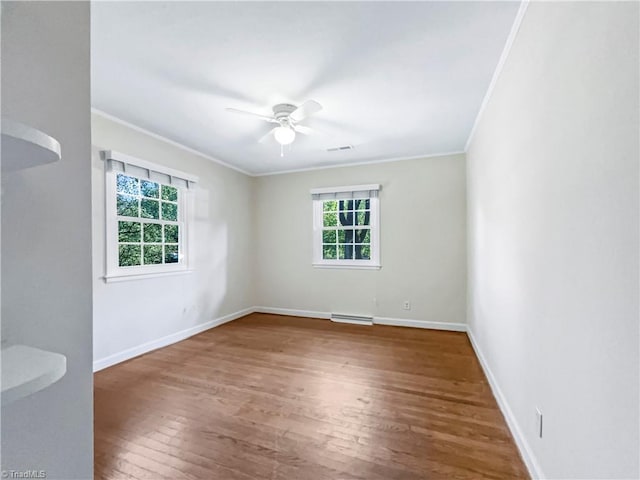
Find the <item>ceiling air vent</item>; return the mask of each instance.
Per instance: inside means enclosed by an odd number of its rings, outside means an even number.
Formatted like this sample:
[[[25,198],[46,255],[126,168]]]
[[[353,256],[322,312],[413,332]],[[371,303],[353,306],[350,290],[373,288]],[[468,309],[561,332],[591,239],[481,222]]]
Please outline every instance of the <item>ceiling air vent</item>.
[[[353,150],[355,146],[351,145],[346,145],[344,146],[329,148],[328,147],[327,152],[333,152],[342,151]]]

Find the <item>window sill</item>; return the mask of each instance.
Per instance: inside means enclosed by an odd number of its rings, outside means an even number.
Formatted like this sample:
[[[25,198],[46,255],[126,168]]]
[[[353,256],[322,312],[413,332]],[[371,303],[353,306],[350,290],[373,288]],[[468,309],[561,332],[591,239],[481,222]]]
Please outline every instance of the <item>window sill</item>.
[[[311,265],[315,268],[328,269],[344,269],[367,270],[379,270],[382,268],[381,265],[364,265],[342,264],[333,264],[315,263]]]
[[[126,281],[130,281],[169,276],[190,274],[194,270],[177,270],[175,271],[170,271],[153,273],[137,274],[132,274],[120,275],[116,274],[102,277],[106,283],[113,283]]]

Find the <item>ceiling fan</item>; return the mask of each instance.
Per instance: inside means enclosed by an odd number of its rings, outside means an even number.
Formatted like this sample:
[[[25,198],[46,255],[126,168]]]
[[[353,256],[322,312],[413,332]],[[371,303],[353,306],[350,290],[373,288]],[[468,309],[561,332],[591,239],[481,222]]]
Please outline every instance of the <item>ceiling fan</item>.
[[[278,124],[258,141],[262,143],[273,136],[278,143],[282,146],[291,144],[296,139],[296,133],[300,133],[306,135],[312,134],[314,130],[308,126],[300,125],[299,123],[322,109],[322,106],[316,101],[312,100],[308,100],[299,106],[284,103],[273,106],[273,116],[267,116],[247,111],[231,108],[225,109],[230,112],[256,117],[268,122]]]

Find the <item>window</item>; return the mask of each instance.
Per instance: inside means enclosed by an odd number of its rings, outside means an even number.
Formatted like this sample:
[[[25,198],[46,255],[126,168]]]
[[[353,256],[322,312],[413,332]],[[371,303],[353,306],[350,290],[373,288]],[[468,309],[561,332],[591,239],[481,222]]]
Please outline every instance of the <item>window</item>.
[[[373,268],[380,268],[379,249],[379,185],[363,185],[359,186],[337,187],[313,189],[311,192],[313,200],[314,236],[313,248],[314,252],[313,265],[321,267]]]
[[[188,190],[196,182],[196,178],[174,170],[168,169],[112,151],[104,152],[107,163],[106,180],[106,197],[107,269],[106,280],[133,278],[188,271],[188,225],[189,221]]]

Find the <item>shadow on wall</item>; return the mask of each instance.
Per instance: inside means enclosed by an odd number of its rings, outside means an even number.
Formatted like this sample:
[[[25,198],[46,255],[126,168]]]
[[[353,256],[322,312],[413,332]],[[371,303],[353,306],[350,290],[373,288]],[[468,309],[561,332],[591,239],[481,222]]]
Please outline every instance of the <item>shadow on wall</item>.
[[[196,287],[203,286],[198,292],[195,302],[199,311],[200,323],[208,321],[218,317],[227,293],[228,247],[228,224],[221,222],[214,222],[215,218],[210,208],[211,202],[209,190],[197,188],[195,202],[194,232],[190,239],[190,251],[193,252],[192,267],[196,269]],[[209,239],[203,243],[201,239]]]

